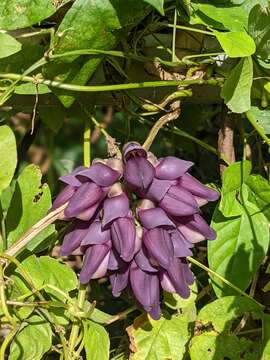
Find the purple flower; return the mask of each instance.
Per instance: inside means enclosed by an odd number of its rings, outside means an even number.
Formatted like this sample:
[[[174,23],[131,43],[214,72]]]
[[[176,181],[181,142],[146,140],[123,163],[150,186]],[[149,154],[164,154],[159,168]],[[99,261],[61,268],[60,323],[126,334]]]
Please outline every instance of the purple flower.
[[[124,170],[124,179],[130,186],[136,190],[142,191],[146,190],[151,183],[153,179],[155,170],[153,166],[147,159],[147,153],[139,144],[135,143],[129,143],[126,147],[124,151],[124,159],[125,163]]]
[[[80,167],[59,179],[67,185],[54,200],[53,209],[66,203],[65,216],[74,220],[72,226],[65,236],[61,249],[61,255],[67,255],[75,252],[84,254],[83,266],[80,275],[80,282],[87,283],[92,279],[109,276],[113,295],[118,296],[127,288],[131,289],[138,302],[154,319],[158,319],[161,313],[160,300],[160,290],[178,293],[182,298],[187,298],[190,292],[189,287],[195,279],[185,258],[192,255],[192,249],[197,243],[206,239],[215,239],[216,234],[199,213],[199,207],[209,201],[218,200],[218,192],[202,184],[187,172],[194,163],[170,156],[157,160],[153,154],[145,151],[140,144],[133,142],[126,145],[123,150],[123,161],[118,159],[95,160],[90,168]]]

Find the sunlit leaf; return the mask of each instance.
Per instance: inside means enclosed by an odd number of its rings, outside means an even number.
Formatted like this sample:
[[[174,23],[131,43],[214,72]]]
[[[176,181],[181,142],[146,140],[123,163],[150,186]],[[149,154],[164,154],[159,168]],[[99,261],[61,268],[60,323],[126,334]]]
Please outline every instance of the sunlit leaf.
[[[18,41],[8,34],[4,33],[0,33],[0,45],[1,43],[0,52],[0,59],[3,58],[7,57],[11,55],[20,51],[22,46]]]
[[[252,81],[253,81],[253,65],[251,57],[246,57],[241,59],[237,65],[233,68],[225,82],[221,91],[221,95],[229,109],[236,113],[242,113],[250,109],[251,103],[250,97]]]
[[[43,355],[50,349],[52,342],[52,331],[49,323],[39,316],[34,315],[27,320],[27,324],[25,326],[15,337],[11,344],[10,353],[8,359],[11,360],[38,360],[42,359]]]
[[[3,189],[8,187],[12,179],[17,163],[17,157],[16,140],[14,135],[11,129],[8,126],[4,125],[0,127],[0,183],[0,196]]]
[[[236,57],[244,57],[249,56],[255,53],[256,47],[253,39],[244,31],[222,32],[214,31],[215,35],[221,46],[228,56],[233,58]]]
[[[86,354],[86,360],[109,360],[109,354],[110,342],[109,337],[107,332],[103,326],[98,324],[91,321],[87,321],[86,326],[87,331],[84,334],[84,346]]]

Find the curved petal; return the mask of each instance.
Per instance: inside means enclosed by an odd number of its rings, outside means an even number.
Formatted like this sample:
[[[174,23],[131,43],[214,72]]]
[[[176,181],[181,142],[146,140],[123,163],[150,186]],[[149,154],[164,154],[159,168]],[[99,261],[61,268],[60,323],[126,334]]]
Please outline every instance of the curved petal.
[[[142,157],[134,157],[136,158],[131,158],[126,162],[124,170],[124,178],[127,183],[136,189],[138,189],[142,191],[148,188],[152,181],[154,176],[154,168],[153,166],[146,158]]]
[[[70,173],[62,176],[58,179],[63,182],[65,182],[64,183],[75,187],[79,187],[82,183],[79,179],[76,178],[76,174],[85,169],[87,169],[87,168],[83,166],[79,166]]]
[[[94,183],[92,182],[86,182],[81,185],[76,192],[72,197],[70,200],[68,205],[64,212],[67,217],[72,218],[70,217],[75,217],[85,210],[92,206],[93,205],[102,197],[103,193],[100,187]]]
[[[159,226],[164,226],[168,227],[175,228],[175,224],[171,221],[163,209],[159,208],[150,208],[152,209],[140,210],[138,211],[138,215],[141,223],[144,228],[148,229],[152,229]]]
[[[69,185],[67,185],[57,196],[53,202],[51,210],[53,210],[61,206],[67,202],[73,196],[77,189],[76,187]]]
[[[165,211],[174,216],[184,216],[191,215],[198,212],[198,206],[194,196],[190,194],[187,190],[183,189],[178,186],[172,186],[168,191],[162,200],[160,201],[159,206],[165,210]]]
[[[183,160],[173,156],[168,156],[166,157],[161,159],[158,164],[155,168],[155,174],[157,178],[167,180],[174,180],[186,173],[193,164],[192,162]]]
[[[216,233],[199,214],[195,214],[192,216],[186,218],[188,219],[182,218],[182,222],[178,227],[178,228],[187,240],[192,243],[196,243],[202,241],[206,238],[210,240],[214,240],[216,237]]]
[[[126,265],[126,261],[125,263],[120,257],[116,250],[113,247],[110,252],[110,254],[108,266],[108,270],[116,270],[120,269]]]
[[[105,244],[101,244],[103,245],[97,245],[89,246],[86,251],[84,257],[84,259],[82,269],[80,273],[80,282],[83,284],[87,284],[98,269],[104,259],[109,252],[110,251],[110,247]]]
[[[170,293],[176,293],[176,290],[173,285],[166,271],[161,271],[159,275],[161,286],[163,289],[164,290]]]
[[[183,298],[188,298],[190,294],[190,291],[186,281],[185,274],[183,270],[183,265],[180,259],[178,258],[174,258],[171,264],[167,269],[167,273],[170,280],[177,293]]]
[[[108,198],[104,201],[103,210],[104,210],[102,222],[102,226],[104,227],[110,223],[114,220],[121,217],[125,217],[128,215],[129,211],[129,200],[126,194],[122,193],[121,195],[116,196],[112,198]]]
[[[199,197],[208,201],[216,201],[219,197],[220,196],[219,192],[203,184],[195,178],[189,174],[188,175],[187,173],[180,177],[178,182],[180,186],[181,186],[193,194]]]
[[[110,276],[110,281],[112,288],[112,292],[113,296],[118,297],[120,296],[122,291],[127,287],[129,278],[129,266],[125,266],[125,267],[111,275]]]
[[[156,229],[149,230],[145,233],[143,239],[143,243],[147,249],[150,256],[151,257],[158,262],[159,265],[165,268],[169,266],[173,258],[174,254],[173,244],[169,234],[165,229],[159,228],[154,228]]]
[[[117,218],[111,225],[111,236],[113,244],[120,256],[124,261],[129,261],[133,258],[135,249],[136,230],[135,225],[133,219],[127,218]]]
[[[141,270],[133,260],[131,265],[130,272],[130,283],[134,294],[139,303],[143,306],[145,310],[151,314],[157,320],[160,316],[159,303],[160,303],[159,299],[160,295],[159,280],[158,276],[154,273],[147,273]]]
[[[81,244],[81,246],[91,245],[96,244],[103,244],[111,240],[110,234],[110,230],[106,230],[102,229],[101,221],[97,220],[92,223],[89,228],[88,231]]]
[[[71,253],[80,246],[82,241],[86,235],[88,231],[89,226],[89,222],[85,222],[76,220],[74,223],[70,231],[65,235],[60,251],[60,255],[63,256],[69,255]]]
[[[185,280],[188,285],[192,285],[193,284],[195,279],[194,280],[194,276],[187,262],[186,261],[182,261],[183,272],[184,274]]]
[[[145,195],[145,197],[153,201],[160,202],[165,195],[169,189],[172,185],[175,185],[175,181],[169,180],[161,180],[157,178],[153,178],[153,180],[147,191]]]
[[[187,241],[184,237],[180,232],[179,230],[175,230],[170,233],[173,245],[174,251],[174,256],[177,257],[183,257],[192,256],[192,252],[190,249],[191,246],[187,246]]]
[[[117,181],[117,180],[120,176],[119,172],[104,164],[99,162],[94,164],[89,168],[85,169],[76,174],[76,177],[79,179],[86,177],[86,178],[90,179],[95,183],[100,186],[106,186],[104,187],[110,186]]]
[[[100,209],[99,209],[101,201],[98,201],[97,203],[93,205],[89,208],[83,211],[76,216],[76,218],[81,219],[79,220],[87,221],[97,217],[98,213]]]
[[[142,248],[136,255],[134,259],[139,268],[144,271],[149,272],[157,272],[158,270],[157,268],[153,267],[149,260],[148,254],[147,253],[145,247],[142,247]]]
[[[128,160],[130,157],[131,156],[138,155],[136,156],[146,157],[147,155],[147,153],[141,145],[137,142],[128,142],[130,143],[126,143],[123,147],[123,156],[124,160]]]
[[[109,257],[110,253],[108,252],[107,254],[101,262],[97,269],[93,274],[91,277],[91,279],[98,279],[103,277],[106,276],[107,271],[108,269],[108,265]]]

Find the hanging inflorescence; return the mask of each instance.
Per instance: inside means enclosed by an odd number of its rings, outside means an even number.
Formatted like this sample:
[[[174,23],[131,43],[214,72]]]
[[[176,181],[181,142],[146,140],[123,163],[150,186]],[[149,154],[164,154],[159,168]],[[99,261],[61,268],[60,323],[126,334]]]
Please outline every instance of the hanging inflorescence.
[[[193,163],[170,156],[158,159],[151,153],[146,151],[137,142],[127,143],[123,150],[123,160],[115,159],[95,160],[90,168],[80,167],[59,179],[67,185],[54,201],[53,209],[69,202],[64,212],[65,220],[72,220],[72,227],[64,238],[61,250],[62,256],[76,252],[85,255],[80,276],[81,283],[86,284],[91,280],[109,275],[113,295],[118,297],[129,284],[137,300],[154,319],[160,318],[160,288],[170,292],[178,293],[182,298],[187,298],[190,292],[189,287],[193,282],[194,278],[185,257],[192,255],[192,246],[205,239],[215,239],[216,235],[201,216],[199,208],[208,202],[217,200],[219,196],[218,192],[202,184],[188,173]]]

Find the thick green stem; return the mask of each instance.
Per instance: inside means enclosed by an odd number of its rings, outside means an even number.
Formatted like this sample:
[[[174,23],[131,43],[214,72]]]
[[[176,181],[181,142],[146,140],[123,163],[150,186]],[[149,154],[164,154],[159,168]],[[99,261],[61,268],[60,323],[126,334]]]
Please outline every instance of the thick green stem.
[[[72,360],[73,356],[74,349],[77,339],[80,328],[80,321],[79,323],[76,319],[72,326],[69,342],[69,347],[70,357]],[[79,310],[83,310],[83,307],[85,300],[86,295],[87,287],[86,285],[81,284],[79,285],[78,298],[78,306]]]
[[[219,86],[223,83],[223,79],[219,78],[213,78],[205,80],[203,79],[176,80],[174,80],[164,81],[166,80],[158,81],[140,82],[123,84],[107,85],[79,85],[62,83],[57,81],[48,80],[40,78],[35,78],[28,76],[23,76],[19,74],[9,73],[0,73],[0,78],[15,80],[26,82],[31,82],[37,84],[44,84],[48,86],[71,91],[82,92],[98,92],[115,91],[133,89],[155,88],[158,87],[182,86],[195,85],[206,85]]]

